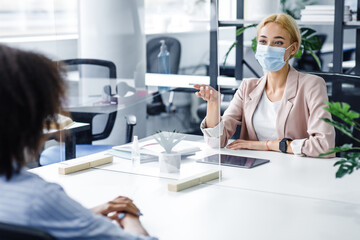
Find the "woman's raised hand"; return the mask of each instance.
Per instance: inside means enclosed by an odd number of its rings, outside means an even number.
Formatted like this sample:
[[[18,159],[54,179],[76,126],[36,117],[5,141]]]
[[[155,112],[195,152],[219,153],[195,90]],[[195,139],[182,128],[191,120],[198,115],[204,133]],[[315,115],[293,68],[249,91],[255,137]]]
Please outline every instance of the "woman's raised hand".
[[[197,92],[195,92],[195,95],[200,98],[201,98],[206,101],[211,102],[217,102],[218,100],[219,93],[213,88],[209,86],[205,85],[196,84],[195,86],[194,84],[194,88],[200,90]]]

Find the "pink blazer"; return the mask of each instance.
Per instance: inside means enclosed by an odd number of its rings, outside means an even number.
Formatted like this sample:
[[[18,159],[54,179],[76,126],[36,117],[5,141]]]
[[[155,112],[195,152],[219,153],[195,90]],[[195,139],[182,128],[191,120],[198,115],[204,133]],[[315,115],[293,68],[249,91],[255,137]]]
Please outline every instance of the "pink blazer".
[[[284,92],[278,114],[276,124],[278,139],[281,139],[285,137],[293,139],[306,139],[302,147],[302,153],[307,156],[316,157],[321,153],[324,153],[335,146],[335,131],[333,127],[319,118],[331,118],[331,114],[324,110],[325,104],[328,100],[325,81],[320,77],[314,75],[301,73],[290,67]],[[242,82],[228,108],[224,113],[222,119],[224,126],[224,131],[220,141],[221,147],[226,147],[229,138],[234,134],[237,125],[241,125],[241,130],[240,139],[253,140],[258,140],[252,122],[252,118],[266,85],[266,76],[259,79],[247,79]]]

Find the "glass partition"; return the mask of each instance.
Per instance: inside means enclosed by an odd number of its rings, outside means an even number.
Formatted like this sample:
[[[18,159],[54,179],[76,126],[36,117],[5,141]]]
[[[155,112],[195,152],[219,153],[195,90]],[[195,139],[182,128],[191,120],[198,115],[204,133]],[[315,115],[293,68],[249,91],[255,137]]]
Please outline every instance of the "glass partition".
[[[22,0],[10,1],[0,0],[0,17],[1,21],[0,28],[0,43],[11,47],[43,54],[51,59],[56,59],[59,55],[59,44],[57,34],[61,34],[67,37],[65,42],[69,42],[68,37],[76,32],[76,16],[74,16],[74,1],[67,0],[63,1],[33,0],[32,1]],[[49,131],[44,129],[44,134],[50,139],[45,144],[44,148],[58,144],[58,140],[61,142],[62,135],[56,129],[55,125],[51,124],[52,129]],[[38,159],[34,159],[34,162],[27,163],[27,167],[34,167],[38,166]]]
[[[47,143],[40,157],[40,162],[48,156],[49,161],[44,160],[43,165],[96,154],[114,156],[113,164],[97,167],[103,170],[134,173],[140,175],[156,176],[177,180],[218,168],[218,138],[212,139],[212,145],[205,144],[203,134],[200,128],[200,123],[206,115],[206,101],[194,94],[201,89],[205,89],[210,83],[207,75],[209,34],[208,27],[208,13],[199,11],[199,6],[205,5],[210,9],[209,3],[186,2],[187,7],[195,7],[180,14],[188,15],[189,27],[176,25],[176,18],[171,19],[171,25],[164,31],[159,28],[154,32],[154,26],[165,20],[154,17],[153,12],[146,13],[155,6],[153,2],[135,1],[120,1],[108,0],[100,2],[91,0],[80,0],[77,6],[78,36],[74,41],[62,41],[63,34],[58,31],[54,57],[66,80],[67,92],[63,115],[70,118],[72,122],[66,122],[67,118],[63,118],[64,124],[51,144]],[[62,28],[61,14],[54,14],[55,30]],[[169,1],[162,1],[164,7],[169,8],[169,13],[177,8]],[[144,25],[144,16],[151,20],[151,27]],[[210,164],[202,163],[203,159],[212,155]],[[169,158],[170,163],[166,165],[162,158]],[[54,1],[54,8],[59,8],[59,2]],[[213,89],[214,94],[220,89]],[[166,156],[165,151],[172,152]]]

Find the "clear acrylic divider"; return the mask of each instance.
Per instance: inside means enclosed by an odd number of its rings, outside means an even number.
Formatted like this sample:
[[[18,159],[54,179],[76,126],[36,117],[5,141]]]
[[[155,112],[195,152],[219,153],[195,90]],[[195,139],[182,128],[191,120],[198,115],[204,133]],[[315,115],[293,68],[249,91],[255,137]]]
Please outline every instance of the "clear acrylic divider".
[[[70,53],[66,50],[71,44],[68,38],[76,34],[77,30],[77,18],[76,14],[77,10],[77,4],[70,0],[59,1],[55,0],[48,1],[44,0],[39,0],[34,4],[30,4],[22,0],[21,8],[14,10],[20,12],[19,16],[20,20],[14,22],[26,22],[26,26],[23,27],[27,35],[31,36],[32,40],[26,43],[27,48],[33,51],[37,52],[46,56],[53,60],[58,67],[59,72],[61,68],[57,61],[63,57],[67,58],[69,53],[71,55],[74,53]],[[84,128],[83,124],[73,123],[69,115],[64,112],[59,112],[57,124],[54,122],[50,124],[50,129],[44,129],[45,136],[48,140],[44,143],[43,150],[40,154],[38,161],[40,166],[44,166],[66,160],[65,147],[65,142],[68,150],[70,143],[68,136],[72,129]],[[26,19],[26,21],[20,21]],[[27,41],[24,37],[24,41]]]
[[[94,154],[98,156],[113,156],[113,163],[95,167],[99,170],[124,173],[130,173],[134,176],[151,176],[169,180],[169,183],[221,169],[219,158],[220,145],[218,136],[212,140],[214,144],[208,144],[200,128],[201,119],[197,116],[197,108],[206,102],[196,96],[193,85],[200,84],[205,88],[210,84],[208,76],[183,75],[160,71],[159,65],[168,59],[147,59],[147,64],[158,66],[158,73],[145,73],[146,69],[145,35],[138,9],[142,8],[140,0],[135,5],[130,1],[116,3],[112,0],[113,8],[110,12],[101,12],[105,9],[96,9],[98,16],[78,15],[80,31],[76,51],[67,52],[63,50],[65,46],[59,33],[54,49],[59,70],[63,72],[66,83],[67,97],[63,104],[63,117],[59,117],[60,129],[51,130],[51,140],[46,143],[42,156],[48,154],[49,158],[43,165],[59,162],[66,165],[68,160],[79,157],[84,159],[88,156]],[[94,20],[106,22],[108,18],[119,16],[124,10],[122,4],[129,4],[128,9],[140,22],[128,22],[129,18],[124,21],[128,25],[133,24],[133,35],[126,31],[107,31],[112,37],[105,35],[100,23],[91,27],[83,23]],[[97,4],[93,2],[79,1],[79,12],[95,10]],[[55,32],[60,32],[62,21],[53,13]],[[135,183],[127,195],[134,195],[138,188]],[[210,159],[210,163],[205,163],[203,159]],[[216,92],[221,93],[219,89],[212,89]],[[220,105],[220,94],[217,99]],[[122,41],[127,47],[121,46]],[[116,69],[114,75],[113,64]],[[53,5],[59,4],[56,0]],[[220,114],[217,119],[220,123]]]
[[[112,148],[106,151],[105,154],[114,156],[114,163],[110,165],[105,165],[97,168],[114,171],[125,172],[142,175],[153,176],[175,180],[179,180],[203,173],[218,167],[218,160],[215,164],[207,164],[201,163],[202,159],[218,152],[218,147],[209,147],[205,142],[198,123],[194,123],[191,114],[191,110],[189,105],[171,105],[171,94],[185,98],[192,98],[193,92],[184,93],[176,92],[176,89],[162,86],[159,86],[157,91],[152,90],[136,89],[138,97],[130,96],[128,101],[126,97],[118,101],[117,110],[120,120],[124,119],[124,124],[120,125],[119,129],[113,129],[118,135],[125,136],[126,132],[124,131],[126,126],[125,117],[132,114],[136,116],[136,124],[133,129],[133,134],[130,142],[127,142],[122,139],[118,139]],[[169,74],[169,82],[173,76]],[[176,104],[182,100],[177,98]]]

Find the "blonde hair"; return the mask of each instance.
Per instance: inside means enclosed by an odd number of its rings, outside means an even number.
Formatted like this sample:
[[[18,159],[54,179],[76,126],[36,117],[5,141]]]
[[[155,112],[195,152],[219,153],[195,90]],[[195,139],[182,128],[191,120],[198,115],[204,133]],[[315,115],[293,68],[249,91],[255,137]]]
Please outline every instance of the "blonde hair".
[[[260,32],[261,29],[267,24],[273,22],[278,24],[284,28],[290,35],[291,39],[291,43],[297,42],[298,43],[297,50],[298,50],[301,43],[301,36],[299,28],[295,20],[289,15],[284,13],[279,13],[281,14],[273,14],[263,19],[260,23],[257,28],[257,39],[258,39]]]

